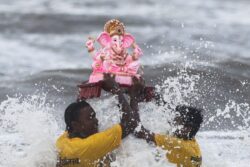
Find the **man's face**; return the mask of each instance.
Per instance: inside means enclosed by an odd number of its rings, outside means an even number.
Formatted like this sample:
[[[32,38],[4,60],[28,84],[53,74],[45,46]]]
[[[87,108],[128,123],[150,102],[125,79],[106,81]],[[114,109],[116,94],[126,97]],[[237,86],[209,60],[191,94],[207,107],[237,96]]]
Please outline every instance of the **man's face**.
[[[192,128],[188,126],[184,126],[182,118],[180,116],[176,116],[174,120],[174,125],[176,129],[174,133],[177,137],[184,139],[188,139],[189,137],[189,133],[190,133]]]
[[[97,120],[95,111],[91,108],[93,107],[87,106],[89,107],[85,107],[81,109],[79,117],[78,124],[80,132],[81,132],[87,135],[88,136],[94,134],[98,132],[98,120]]]

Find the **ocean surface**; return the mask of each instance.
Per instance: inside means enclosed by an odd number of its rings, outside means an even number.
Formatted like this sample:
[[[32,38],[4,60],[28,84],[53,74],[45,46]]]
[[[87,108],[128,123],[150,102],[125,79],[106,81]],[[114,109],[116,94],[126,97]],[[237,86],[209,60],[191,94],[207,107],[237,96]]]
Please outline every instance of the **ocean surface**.
[[[204,108],[204,122],[200,131],[197,135],[197,139],[201,147],[204,167],[248,167],[250,163],[250,42],[250,0],[194,0],[190,1],[178,0],[129,0],[125,1],[105,0],[34,0],[30,1],[20,0],[0,0],[0,118],[0,167],[53,167],[56,162],[55,140],[63,131],[65,126],[63,118],[64,110],[70,102],[75,102],[78,90],[76,86],[83,81],[87,80],[91,72],[91,66],[92,60],[84,46],[88,36],[96,37],[102,32],[105,22],[113,18],[120,19],[126,26],[126,31],[133,35],[144,54],[140,60],[144,67],[144,76],[148,85],[155,85],[162,93],[167,102],[166,106],[157,106],[154,101],[140,105],[140,113],[143,124],[152,131],[159,133],[166,133],[171,132],[172,127],[167,123],[172,121],[171,111],[179,104],[185,104]],[[138,166],[174,166],[166,161],[164,156],[165,152],[130,135],[116,151],[116,160],[112,165],[117,167]],[[120,121],[116,106],[117,99],[107,94],[101,99],[94,99],[88,100],[97,113],[101,131]]]

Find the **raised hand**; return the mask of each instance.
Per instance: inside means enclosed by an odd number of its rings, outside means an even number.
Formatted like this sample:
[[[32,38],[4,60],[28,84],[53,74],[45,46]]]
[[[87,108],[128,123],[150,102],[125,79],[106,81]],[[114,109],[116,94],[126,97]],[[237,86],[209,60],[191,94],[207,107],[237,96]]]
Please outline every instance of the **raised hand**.
[[[118,93],[116,92],[120,91],[120,87],[119,86],[116,82],[114,78],[115,77],[111,77],[110,74],[104,74],[104,79],[102,83],[102,88],[106,91],[113,93]]]
[[[88,40],[85,45],[87,48],[89,53],[90,52],[94,51],[94,45],[95,39],[91,37],[89,37]]]
[[[144,82],[143,78],[139,78],[139,79],[135,77],[133,77],[133,84],[129,89],[128,94],[129,92],[130,97],[132,100],[141,101],[144,99],[145,81]]]
[[[133,52],[132,56],[133,60],[137,60],[143,53],[140,47],[134,42],[132,45],[133,51]]]

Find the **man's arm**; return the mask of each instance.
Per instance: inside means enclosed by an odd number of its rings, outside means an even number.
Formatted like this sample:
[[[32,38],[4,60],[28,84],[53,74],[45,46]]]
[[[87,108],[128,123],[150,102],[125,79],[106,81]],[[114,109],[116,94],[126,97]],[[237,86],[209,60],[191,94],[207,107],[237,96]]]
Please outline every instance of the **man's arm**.
[[[156,143],[155,140],[155,134],[147,129],[142,125],[141,126],[139,125],[134,132],[134,135],[138,138],[146,140],[148,142],[152,142]],[[132,110],[134,110],[136,114],[134,114],[134,119],[140,124],[141,124],[140,119],[139,113],[138,102],[136,98],[131,97],[130,103]]]
[[[120,122],[122,129],[122,138],[126,137],[128,134],[132,133],[138,124],[136,119],[134,119],[135,112],[134,112],[125,98],[122,92],[120,91],[116,94],[118,94],[119,103],[121,104],[121,109],[122,113],[121,124]]]
[[[139,109],[138,105],[140,100],[141,102],[141,98],[143,95],[145,87],[144,82],[142,79],[140,80],[133,78],[133,85],[130,89],[129,91],[130,99],[130,105],[132,109],[135,113],[134,113],[133,117],[137,122],[141,124],[140,119],[139,113]],[[139,125],[134,132],[134,135],[138,138],[140,138],[145,140],[148,142],[154,142],[155,144],[155,134],[152,132],[151,132],[145,128],[144,127],[143,125]]]
[[[113,78],[108,75],[105,75],[105,79],[103,83],[103,86],[104,90],[109,91],[113,93],[118,95],[119,104],[121,105],[122,116],[120,124],[122,128],[122,138],[126,137],[128,134],[132,133],[137,125],[137,120],[133,119],[135,114],[135,113],[131,108],[121,89],[117,83],[115,82]]]

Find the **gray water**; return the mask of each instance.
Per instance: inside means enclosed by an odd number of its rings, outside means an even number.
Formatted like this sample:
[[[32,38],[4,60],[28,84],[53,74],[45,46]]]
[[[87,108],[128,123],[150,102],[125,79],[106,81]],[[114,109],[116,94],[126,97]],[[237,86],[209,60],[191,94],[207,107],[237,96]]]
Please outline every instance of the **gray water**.
[[[250,78],[250,28],[250,2],[246,0],[216,0],[194,0],[189,2],[182,0],[140,0],[134,1],[96,0],[98,1],[86,0],[82,1],[74,0],[67,1],[51,0],[23,1],[19,0],[0,0],[0,89],[0,101],[2,105],[11,98],[24,99],[28,96],[46,94],[46,104],[53,105],[53,114],[63,129],[63,111],[68,104],[76,99],[77,93],[76,85],[88,79],[92,60],[84,46],[87,36],[97,37],[102,30],[106,21],[116,17],[126,24],[126,31],[134,35],[137,42],[142,49],[144,54],[140,61],[144,66],[145,79],[149,85],[161,85],[162,89],[168,90],[167,95],[171,94],[170,102],[176,105],[182,103],[204,108],[205,121],[201,130],[206,132],[215,131],[224,131],[233,130],[240,134],[242,129],[249,130]],[[180,97],[172,99],[172,95],[178,89]],[[243,158],[244,165],[248,160]],[[179,102],[178,98],[183,98]]]

